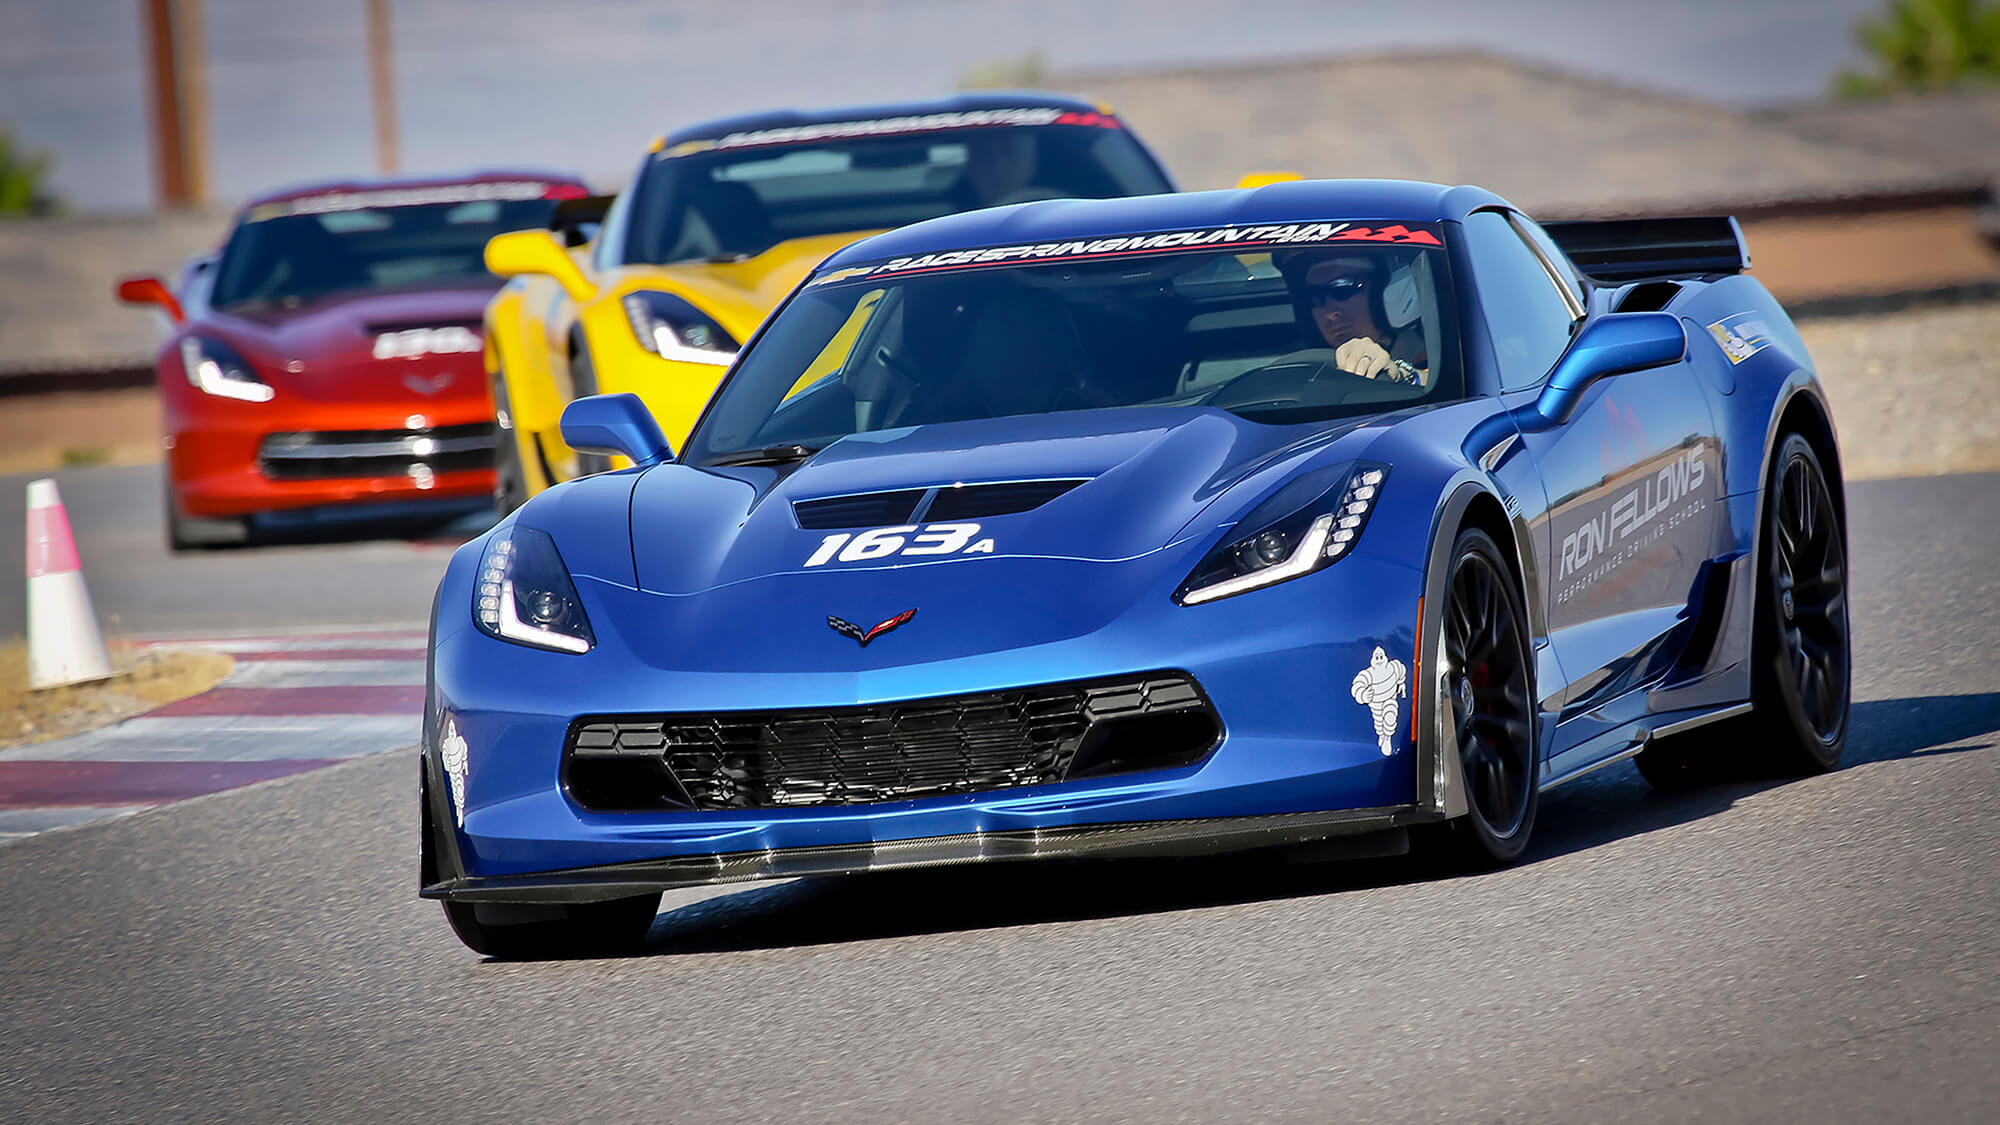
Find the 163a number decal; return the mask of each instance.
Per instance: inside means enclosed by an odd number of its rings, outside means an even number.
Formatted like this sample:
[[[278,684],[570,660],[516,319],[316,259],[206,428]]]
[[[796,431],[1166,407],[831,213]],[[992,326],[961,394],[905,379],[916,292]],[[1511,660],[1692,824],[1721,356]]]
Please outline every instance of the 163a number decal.
[[[992,538],[979,538],[980,525],[973,523],[936,523],[922,526],[910,525],[877,528],[857,533],[838,533],[827,535],[803,565],[807,567],[817,567],[832,561],[855,562],[874,560],[892,556],[912,557],[960,554],[992,554],[995,548]]]

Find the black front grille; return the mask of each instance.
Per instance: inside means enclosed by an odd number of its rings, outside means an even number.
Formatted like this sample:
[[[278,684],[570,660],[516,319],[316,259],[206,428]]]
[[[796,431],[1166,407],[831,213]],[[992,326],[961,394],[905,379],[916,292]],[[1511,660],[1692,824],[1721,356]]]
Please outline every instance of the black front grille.
[[[1195,681],[1178,672],[1113,680],[1077,682],[922,700],[827,709],[586,718],[573,724],[565,757],[565,779],[572,796],[585,807],[612,811],[682,807],[704,810],[846,805],[995,790],[1194,763],[1214,747],[1221,726]]]
[[[259,470],[269,479],[286,480],[361,477],[415,476],[492,468],[497,441],[495,423],[484,422],[413,430],[318,431],[276,433],[266,436],[259,447]]]

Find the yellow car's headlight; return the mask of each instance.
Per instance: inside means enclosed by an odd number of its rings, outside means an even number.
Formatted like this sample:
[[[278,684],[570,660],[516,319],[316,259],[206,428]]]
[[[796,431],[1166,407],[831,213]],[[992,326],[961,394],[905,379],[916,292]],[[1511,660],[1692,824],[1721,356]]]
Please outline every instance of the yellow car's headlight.
[[[686,362],[725,366],[734,361],[739,343],[713,319],[682,298],[671,294],[654,291],[637,291],[624,296],[622,303],[636,339],[643,348],[663,358]]]

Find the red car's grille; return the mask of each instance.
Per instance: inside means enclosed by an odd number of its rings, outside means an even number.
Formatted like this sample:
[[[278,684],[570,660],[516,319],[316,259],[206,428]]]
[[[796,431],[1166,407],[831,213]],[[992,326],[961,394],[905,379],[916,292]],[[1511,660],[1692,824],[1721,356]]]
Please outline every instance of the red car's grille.
[[[495,423],[486,422],[413,430],[321,431],[276,433],[266,436],[260,445],[258,463],[263,476],[277,480],[289,480],[364,477],[416,476],[492,468],[497,441]]]

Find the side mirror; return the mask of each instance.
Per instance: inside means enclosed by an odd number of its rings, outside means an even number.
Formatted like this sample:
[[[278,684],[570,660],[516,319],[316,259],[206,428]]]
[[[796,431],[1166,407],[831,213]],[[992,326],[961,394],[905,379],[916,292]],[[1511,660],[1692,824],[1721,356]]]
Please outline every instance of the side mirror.
[[[1256,188],[1275,183],[1303,180],[1303,176],[1297,172],[1277,170],[1246,173],[1239,178],[1236,187],[1240,189]]]
[[[123,279],[117,284],[116,293],[120,300],[129,304],[150,304],[160,306],[173,323],[179,324],[185,321],[185,314],[179,301],[159,278],[148,275]]]
[[[1550,425],[1564,422],[1585,390],[1595,382],[1605,377],[1679,362],[1687,352],[1687,336],[1679,317],[1658,311],[1607,315],[1590,324],[1565,352],[1534,406],[1534,413]]]
[[[629,392],[581,397],[570,402],[561,415],[560,430],[563,442],[578,452],[622,455],[641,467],[672,461],[672,451],[657,422],[639,397]]]
[[[542,275],[552,277],[574,301],[586,301],[596,291],[555,235],[546,230],[520,230],[496,235],[487,242],[484,252],[484,260],[488,270],[498,276]]]

